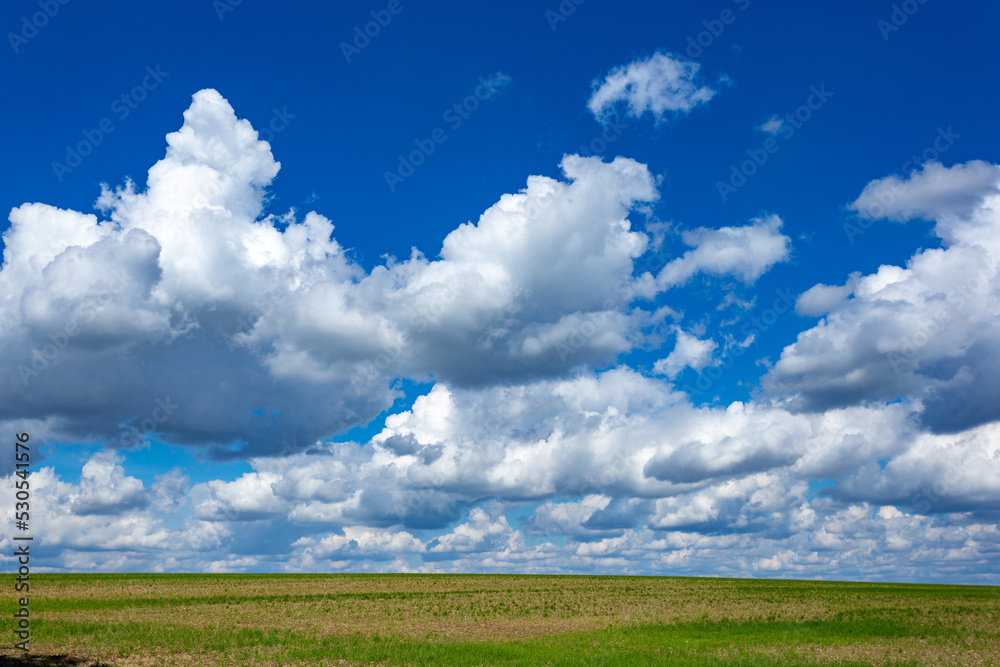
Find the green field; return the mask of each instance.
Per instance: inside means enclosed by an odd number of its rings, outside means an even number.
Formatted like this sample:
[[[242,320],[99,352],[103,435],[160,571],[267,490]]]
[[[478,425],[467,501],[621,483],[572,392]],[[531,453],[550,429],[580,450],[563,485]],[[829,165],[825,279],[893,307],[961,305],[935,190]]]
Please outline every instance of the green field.
[[[2,613],[8,625],[0,665],[465,665],[764,665],[783,664],[1000,665],[1000,587],[684,578],[490,575],[209,575],[31,574],[31,653],[13,650],[14,575],[8,575]]]

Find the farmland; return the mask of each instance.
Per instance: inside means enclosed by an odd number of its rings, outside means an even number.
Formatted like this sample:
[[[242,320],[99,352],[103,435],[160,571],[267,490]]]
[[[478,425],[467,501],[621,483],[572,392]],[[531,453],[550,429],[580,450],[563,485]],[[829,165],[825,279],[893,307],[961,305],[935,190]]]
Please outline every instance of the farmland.
[[[4,575],[9,593],[3,601],[7,640],[0,651],[0,665],[371,665],[686,665],[923,664],[1000,665],[1000,587],[767,580],[628,577],[488,575],[276,575],[31,574],[31,652],[13,650],[14,575]]]

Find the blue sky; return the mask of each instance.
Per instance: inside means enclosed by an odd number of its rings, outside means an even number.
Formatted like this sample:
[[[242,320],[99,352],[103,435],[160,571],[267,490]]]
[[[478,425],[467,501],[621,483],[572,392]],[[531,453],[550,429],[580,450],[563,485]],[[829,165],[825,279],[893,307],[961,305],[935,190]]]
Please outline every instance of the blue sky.
[[[996,583],[1000,489],[998,347],[1000,216],[995,88],[982,76],[997,59],[997,7],[990,3],[801,3],[742,0],[683,6],[567,1],[513,6],[395,1],[290,7],[226,0],[112,7],[44,0],[4,5],[4,189],[0,419],[7,433],[29,432],[35,444],[34,528],[52,570],[617,572]]]

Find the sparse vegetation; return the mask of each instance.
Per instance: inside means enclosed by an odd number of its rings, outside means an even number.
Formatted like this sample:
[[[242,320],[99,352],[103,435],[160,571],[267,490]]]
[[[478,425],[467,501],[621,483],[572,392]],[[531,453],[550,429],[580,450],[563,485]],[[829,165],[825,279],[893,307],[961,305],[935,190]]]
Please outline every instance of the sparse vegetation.
[[[0,654],[0,665],[207,665],[600,665],[763,665],[848,664],[921,665],[925,664],[1000,665],[1000,587],[989,587],[766,580],[623,577],[486,575],[250,575],[32,574],[32,663],[6,643]],[[10,620],[15,600],[4,599],[3,616]]]

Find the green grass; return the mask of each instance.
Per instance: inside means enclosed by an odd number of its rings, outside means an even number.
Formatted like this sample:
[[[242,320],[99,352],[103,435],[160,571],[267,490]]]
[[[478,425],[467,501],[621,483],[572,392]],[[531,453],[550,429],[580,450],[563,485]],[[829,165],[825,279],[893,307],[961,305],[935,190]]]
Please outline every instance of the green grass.
[[[241,665],[317,664],[593,666],[639,665],[1000,664],[1000,588],[992,587],[682,578],[449,575],[31,575],[32,651],[35,655],[69,654],[113,666],[151,655],[158,664]],[[0,613],[9,620],[16,604],[12,594],[0,602]],[[3,648],[0,655],[16,656],[18,652]]]

